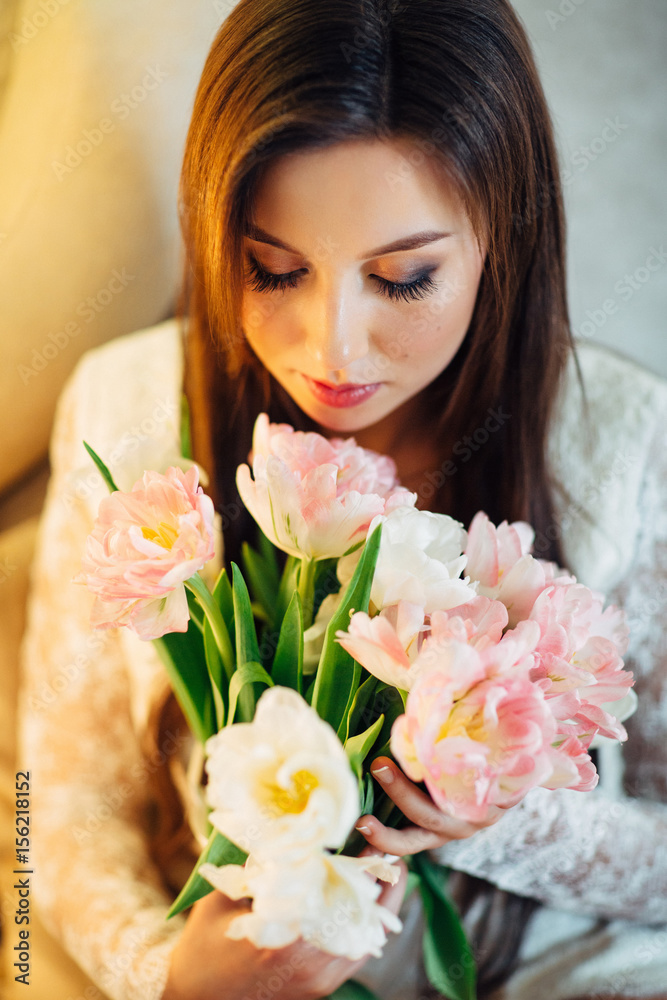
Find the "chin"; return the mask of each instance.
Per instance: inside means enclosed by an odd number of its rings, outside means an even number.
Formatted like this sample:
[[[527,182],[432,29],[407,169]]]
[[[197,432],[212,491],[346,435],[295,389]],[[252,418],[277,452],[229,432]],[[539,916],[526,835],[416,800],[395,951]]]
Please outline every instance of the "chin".
[[[360,413],[355,413],[351,410],[343,410],[329,409],[317,406],[305,406],[297,400],[298,404],[303,411],[323,429],[348,436],[374,425],[383,415],[369,415],[364,418]]]

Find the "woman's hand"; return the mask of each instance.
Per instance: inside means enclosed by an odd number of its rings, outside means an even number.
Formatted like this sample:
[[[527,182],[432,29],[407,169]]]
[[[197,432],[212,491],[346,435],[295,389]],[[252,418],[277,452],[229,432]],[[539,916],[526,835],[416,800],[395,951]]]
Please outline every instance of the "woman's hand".
[[[281,949],[258,949],[246,939],[234,940],[226,937],[225,932],[233,918],[251,909],[250,900],[233,901],[216,889],[194,904],[181,937],[172,954],[169,974],[162,1000],[237,1000],[258,995],[260,987],[264,987],[262,994],[288,997],[292,1000],[315,1000],[327,996],[355,974],[366,962],[369,956],[353,961],[328,954],[301,939]],[[404,897],[408,870],[404,862],[399,861],[400,879],[394,887],[381,882],[383,889],[377,901],[397,915]],[[362,854],[375,853],[372,849],[364,848]]]
[[[397,765],[388,757],[379,757],[372,763],[371,772],[386,793],[414,825],[396,829],[386,827],[375,817],[367,815],[361,817],[356,825],[369,844],[381,851],[400,856],[413,854],[425,850],[435,849],[451,841],[466,838],[483,828],[493,825],[505,813],[503,807],[492,806],[485,821],[474,823],[447,816],[433,803],[432,799],[407,778]]]

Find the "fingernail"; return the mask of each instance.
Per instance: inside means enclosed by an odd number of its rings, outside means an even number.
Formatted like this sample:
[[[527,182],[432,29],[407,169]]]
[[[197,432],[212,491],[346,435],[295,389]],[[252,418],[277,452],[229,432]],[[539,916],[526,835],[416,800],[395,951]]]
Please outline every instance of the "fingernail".
[[[356,825],[355,829],[364,834],[370,834],[371,831],[369,827],[362,825]]]
[[[386,784],[390,783],[393,779],[392,769],[388,766],[384,766],[376,769],[371,768],[372,775]]]

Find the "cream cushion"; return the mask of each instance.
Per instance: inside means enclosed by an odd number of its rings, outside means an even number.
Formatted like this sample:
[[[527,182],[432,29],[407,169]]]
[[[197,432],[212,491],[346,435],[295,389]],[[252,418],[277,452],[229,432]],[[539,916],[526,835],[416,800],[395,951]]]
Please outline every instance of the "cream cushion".
[[[177,221],[177,185],[185,136],[196,86],[214,33],[231,5],[199,0],[35,0],[4,0],[0,28],[0,339],[4,363],[0,367],[0,394],[5,415],[0,453],[0,494],[46,454],[56,400],[66,377],[84,351],[111,338],[154,323],[172,314],[180,278],[180,240]]]

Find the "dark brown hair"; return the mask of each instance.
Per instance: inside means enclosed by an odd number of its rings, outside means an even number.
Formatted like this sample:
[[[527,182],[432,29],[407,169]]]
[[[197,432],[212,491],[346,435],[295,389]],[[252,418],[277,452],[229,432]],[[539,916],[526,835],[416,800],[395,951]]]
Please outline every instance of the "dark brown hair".
[[[411,138],[418,157],[437,156],[459,192],[478,234],[484,233],[488,251],[470,328],[455,358],[421,395],[444,462],[454,459],[456,475],[432,470],[429,507],[451,514],[467,526],[477,509],[484,509],[493,521],[524,519],[535,525],[537,555],[563,562],[552,492],[563,487],[551,480],[546,460],[550,420],[567,361],[573,349],[566,304],[562,197],[549,114],[525,33],[513,9],[502,0],[240,0],[220,29],[204,67],[186,145],[181,184],[182,223],[187,253],[187,270],[180,312],[188,317],[186,388],[191,410],[195,455],[212,477],[211,491],[223,518],[227,554],[237,557],[240,541],[253,531],[234,488],[235,467],[247,459],[255,416],[264,408],[275,421],[287,421],[304,430],[315,427],[257,360],[245,342],[240,317],[244,280],[242,237],[251,219],[253,193],[263,170],[283,154],[352,139]],[[467,461],[457,460],[456,445],[483,429],[491,408],[511,415]]]
[[[192,418],[194,455],[211,475],[210,490],[223,517],[226,554],[238,559],[240,541],[253,531],[235,490],[235,466],[247,459],[254,420],[260,411],[305,430],[315,427],[251,353],[240,320],[244,283],[243,236],[252,220],[253,195],[263,171],[284,153],[330,146],[342,140],[412,139],[415,167],[421,158],[436,156],[462,199],[474,228],[488,249],[471,323],[459,351],[443,372],[422,392],[423,412],[440,450],[443,465],[431,473],[429,509],[446,512],[467,525],[476,511],[483,508],[493,521],[525,519],[536,528],[535,554],[564,564],[553,494],[563,486],[552,480],[546,458],[550,427],[565,368],[574,351],[566,304],[563,207],[551,122],[526,35],[510,4],[503,0],[240,0],[222,25],[210,51],[195,100],[182,171],[181,214],[188,262],[180,313],[187,318],[186,387]],[[457,445],[483,428],[490,410],[501,408],[509,416],[466,461],[457,461]],[[455,476],[443,473],[449,459],[457,466]]]

